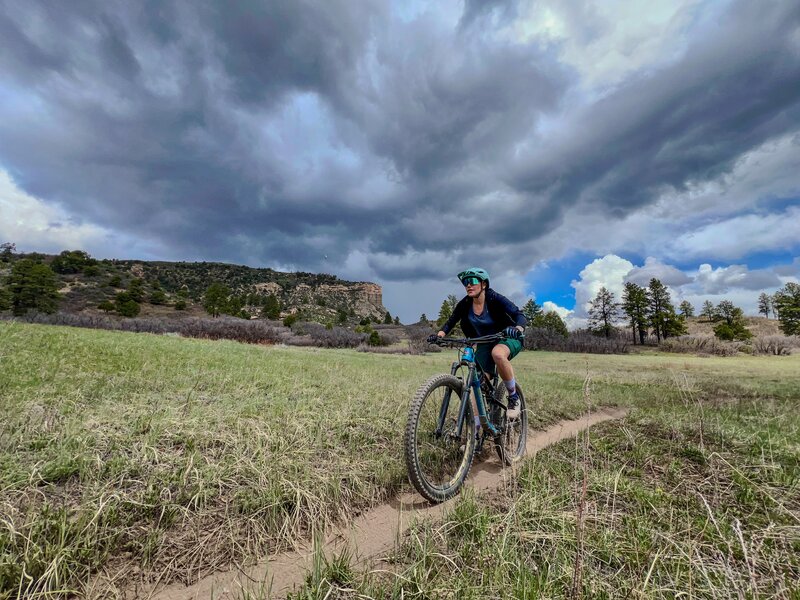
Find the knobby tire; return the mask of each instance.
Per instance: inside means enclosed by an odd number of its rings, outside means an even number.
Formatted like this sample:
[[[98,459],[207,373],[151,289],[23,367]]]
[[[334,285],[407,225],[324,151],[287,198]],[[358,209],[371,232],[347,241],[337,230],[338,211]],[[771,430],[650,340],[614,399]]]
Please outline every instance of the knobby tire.
[[[404,438],[405,459],[410,481],[421,495],[428,500],[435,503],[443,502],[458,493],[470,470],[476,446],[475,429],[470,403],[467,403],[461,438],[455,439],[446,436],[453,427],[460,407],[463,381],[450,374],[441,374],[432,377],[418,389],[411,403]],[[431,412],[437,416],[444,393],[448,388],[451,392],[444,437],[434,440],[435,423],[431,428]],[[437,453],[441,454],[443,479],[438,481],[434,474]]]
[[[505,466],[510,466],[519,461],[525,456],[527,437],[527,409],[522,389],[517,385],[520,401],[520,415],[516,422],[512,422],[510,428],[506,420],[505,411],[501,411],[502,424],[500,424],[503,432],[494,438],[495,448],[500,459]],[[496,400],[503,403],[503,395],[508,393],[502,383],[497,389],[495,395]]]

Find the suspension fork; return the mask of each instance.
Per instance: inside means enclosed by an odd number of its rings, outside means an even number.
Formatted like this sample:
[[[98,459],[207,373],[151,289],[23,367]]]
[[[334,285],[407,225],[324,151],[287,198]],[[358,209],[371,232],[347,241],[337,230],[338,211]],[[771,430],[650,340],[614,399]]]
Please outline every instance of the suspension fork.
[[[440,410],[435,436],[437,439],[441,436],[444,429],[446,416],[449,406],[450,398],[453,391],[448,387],[445,391]],[[451,366],[451,375],[455,376],[460,366],[460,362],[453,362]],[[460,437],[460,430],[461,424],[459,420],[458,429]]]
[[[491,423],[486,412],[485,404],[481,388],[480,378],[474,363],[469,363],[468,368],[467,385],[463,391],[462,400],[458,420],[457,428],[458,436],[461,436],[466,413],[466,408],[470,400],[470,391],[474,395],[479,419],[481,424],[490,435],[497,435],[499,432],[495,426]]]

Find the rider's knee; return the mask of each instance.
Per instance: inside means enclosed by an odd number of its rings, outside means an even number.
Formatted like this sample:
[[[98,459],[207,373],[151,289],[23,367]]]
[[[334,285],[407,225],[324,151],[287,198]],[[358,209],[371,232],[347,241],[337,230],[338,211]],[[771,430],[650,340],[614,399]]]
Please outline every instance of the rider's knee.
[[[497,346],[492,349],[492,356],[496,363],[499,361],[503,362],[507,361],[509,356],[508,352],[504,351],[503,347]]]

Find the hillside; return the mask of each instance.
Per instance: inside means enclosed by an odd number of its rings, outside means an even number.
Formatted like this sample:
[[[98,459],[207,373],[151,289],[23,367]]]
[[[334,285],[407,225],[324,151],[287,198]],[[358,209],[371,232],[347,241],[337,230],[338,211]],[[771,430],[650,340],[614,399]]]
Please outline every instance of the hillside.
[[[769,319],[762,317],[745,316],[745,326],[752,332],[754,336],[761,337],[777,335],[783,335],[779,328],[779,323],[777,319]],[[704,318],[696,317],[687,318],[688,335],[705,335],[714,336],[713,328],[716,323],[710,322]]]
[[[129,291],[132,284],[138,287],[141,316],[198,316],[206,314],[203,305],[204,295],[212,283],[219,283],[229,289],[231,302],[238,308],[230,314],[254,317],[265,316],[269,299],[276,308],[272,318],[281,318],[296,314],[300,319],[321,322],[357,322],[367,317],[374,321],[383,321],[387,312],[382,303],[382,288],[375,283],[346,281],[329,274],[295,273],[223,263],[146,261],[109,259],[95,260],[79,250],[58,255],[14,254],[7,263],[0,263],[0,280],[5,279],[15,261],[25,258],[39,257],[57,273],[60,298],[57,309],[68,313],[99,312],[98,306],[105,301],[113,302],[121,292]]]

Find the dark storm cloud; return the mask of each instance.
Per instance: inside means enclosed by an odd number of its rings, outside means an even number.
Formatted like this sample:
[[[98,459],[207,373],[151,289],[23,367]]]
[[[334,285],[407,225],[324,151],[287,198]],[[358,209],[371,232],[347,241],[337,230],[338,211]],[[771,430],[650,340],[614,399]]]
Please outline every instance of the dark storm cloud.
[[[651,201],[665,186],[683,190],[688,183],[713,178],[729,170],[736,158],[774,136],[797,129],[800,124],[800,59],[795,38],[800,19],[800,5],[793,3],[755,4],[741,1],[733,4],[716,28],[690,46],[682,60],[665,69],[628,83],[582,112],[558,140],[542,140],[548,152],[538,152],[520,162],[515,169],[514,185],[534,192],[545,193],[564,207],[582,203],[620,215]]]
[[[487,18],[493,18],[505,21],[517,15],[517,3],[513,0],[464,0],[464,9],[461,17],[460,24],[460,28],[466,28]]]
[[[353,2],[346,0],[330,0],[325,2],[297,1],[272,2],[215,3],[205,8],[206,18],[205,23],[213,34],[224,67],[234,86],[236,98],[252,103],[270,103],[291,90],[311,90],[331,96],[361,58],[370,36],[372,19],[380,16],[376,2]]]
[[[722,21],[690,44],[684,57],[672,66],[637,76],[574,115],[564,103],[579,75],[559,62],[556,50],[497,33],[517,12],[514,1],[466,2],[461,16],[399,20],[384,2],[324,2],[74,2],[5,2],[0,9],[0,163],[25,190],[95,223],[172,247],[174,255],[291,266],[307,270],[335,270],[354,249],[376,253],[368,263],[379,277],[396,280],[451,272],[450,262],[506,262],[506,268],[526,269],[537,257],[512,251],[515,243],[532,241],[557,227],[565,210],[577,205],[622,215],[650,202],[666,187],[677,188],[724,173],[738,157],[774,136],[800,127],[800,62],[797,38],[800,8],[795,3],[733,3]],[[557,113],[570,116],[564,128],[541,133],[540,118]],[[576,14],[590,14],[584,4],[571,3]]]

